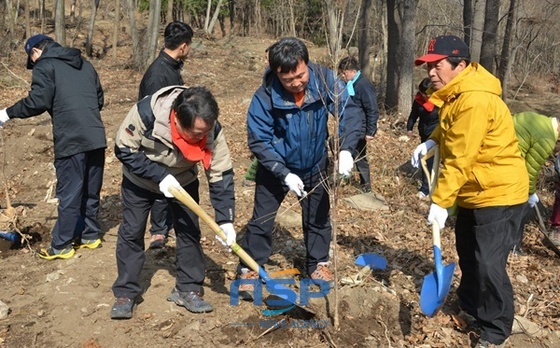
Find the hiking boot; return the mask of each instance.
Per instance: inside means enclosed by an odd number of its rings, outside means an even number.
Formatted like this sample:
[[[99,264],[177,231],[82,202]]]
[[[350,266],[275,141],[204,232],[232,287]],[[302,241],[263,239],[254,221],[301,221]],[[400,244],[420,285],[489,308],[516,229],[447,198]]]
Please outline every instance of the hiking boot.
[[[314,280],[322,280],[328,282],[328,283],[331,288],[335,286],[334,277],[333,273],[329,270],[328,265],[328,263],[324,262],[320,262],[322,263],[318,263],[316,270],[312,273],[310,277]]]
[[[153,234],[151,237],[150,242],[149,249],[157,249],[162,248],[165,246],[167,239],[165,235],[161,234]]]
[[[467,332],[471,330],[476,330],[479,328],[478,323],[475,317],[461,309],[460,309],[458,313],[454,316],[455,322],[459,329],[464,330],[462,331]]]
[[[135,309],[136,305],[134,300],[129,298],[123,297],[116,298],[111,310],[110,319],[128,319],[132,318],[133,310]]]
[[[101,248],[102,247],[102,243],[101,239],[97,238],[99,239],[92,239],[90,240],[82,239],[78,242],[73,245],[74,250],[75,249],[80,249],[84,248],[93,249]]]
[[[243,283],[239,285],[238,292],[238,297],[245,301],[254,301],[254,284],[250,283]],[[238,274],[238,279],[259,279],[258,273],[247,268],[241,268],[241,274]]]
[[[254,180],[250,180],[245,178],[242,182],[242,186],[247,187],[253,187],[257,184],[256,183]]]
[[[182,306],[191,312],[196,313],[201,313],[210,312],[214,309],[211,304],[203,300],[201,292],[196,291],[182,292],[174,288],[170,294],[168,295],[167,300],[173,302],[179,306]]]
[[[549,240],[556,246],[560,246],[560,230],[556,229],[554,230],[549,231],[548,236]]]
[[[497,348],[504,347],[504,345],[503,343],[498,345],[497,344],[493,344],[485,340],[482,339],[481,338],[475,347],[476,348]]]
[[[371,185],[369,184],[363,184],[362,186],[361,184],[360,191],[363,193],[371,193],[372,191]]]
[[[75,253],[75,251],[72,246],[70,246],[66,248],[61,250],[50,247],[47,249],[42,249],[38,252],[38,256],[46,260],[63,259],[67,259],[72,257]]]

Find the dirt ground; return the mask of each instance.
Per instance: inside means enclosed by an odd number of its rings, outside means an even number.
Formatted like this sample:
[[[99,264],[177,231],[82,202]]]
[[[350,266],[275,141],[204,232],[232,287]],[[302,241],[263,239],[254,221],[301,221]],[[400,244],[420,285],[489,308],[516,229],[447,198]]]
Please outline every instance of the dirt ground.
[[[433,271],[431,229],[425,222],[429,204],[416,198],[417,177],[402,170],[419,139],[403,140],[406,130],[389,116],[383,115],[375,140],[368,144],[368,156],[372,168],[373,190],[387,199],[389,210],[372,212],[359,211],[340,202],[337,212],[338,279],[355,274],[360,268],[354,265],[355,256],[365,252],[376,252],[388,260],[387,270],[376,271],[357,287],[340,286],[325,298],[312,300],[310,306],[315,316],[298,309],[269,318],[261,312],[265,308],[246,303],[230,305],[229,291],[238,259],[216,242],[210,230],[203,226],[203,247],[206,255],[207,277],[205,283],[205,296],[215,307],[212,313],[195,315],[165,300],[174,285],[175,240],[170,239],[165,249],[157,251],[149,250],[141,279],[145,292],[132,320],[114,321],[108,318],[113,299],[111,286],[116,276],[115,246],[120,218],[120,164],[113,152],[115,130],[136,100],[141,74],[125,68],[131,48],[123,44],[119,49],[120,60],[114,61],[111,54],[93,60],[105,91],[106,104],[102,114],[109,140],[100,213],[104,236],[103,248],[95,250],[79,250],[73,259],[44,262],[33,251],[48,245],[57,213],[52,191],[54,182],[51,124],[48,115],[22,120],[12,120],[0,131],[2,174],[12,205],[18,209],[18,228],[31,238],[31,246],[19,246],[0,239],[0,300],[10,307],[10,313],[0,324],[0,347],[232,347],[236,346],[323,347],[469,347],[477,334],[462,331],[451,315],[456,306],[455,290],[460,278],[460,269],[456,269],[451,292],[442,311],[431,319],[421,314],[418,301],[424,275]],[[183,71],[186,84],[208,86],[218,99],[223,124],[234,161],[237,212],[235,226],[241,236],[252,211],[252,188],[242,186],[243,175],[251,159],[246,143],[245,114],[252,94],[259,84],[264,70],[264,50],[273,40],[240,38],[207,40],[197,36]],[[524,246],[527,256],[512,256],[507,266],[515,291],[516,314],[537,325],[536,329],[525,326],[508,340],[508,347],[560,347],[559,258],[543,245],[537,225],[532,221],[527,227]],[[284,223],[276,223],[273,255],[266,268],[272,272],[301,267],[305,255],[296,199],[290,195],[281,208]],[[27,94],[30,72],[25,69],[23,52],[17,51],[0,66],[1,107],[7,107]],[[519,94],[520,101],[510,104],[513,111],[532,109],[554,115],[560,107],[558,95],[549,93],[542,85],[539,90]],[[539,195],[550,214],[556,177],[550,162],[541,175]],[[444,263],[457,262],[452,229],[448,227],[442,231]],[[201,176],[201,206],[212,214],[205,184]],[[317,60],[325,56],[325,49],[311,46],[311,58]],[[341,198],[358,193],[356,188],[350,185],[340,189]],[[334,329],[335,295],[338,299],[339,328]],[[6,198],[2,193],[0,204],[6,209]],[[268,329],[278,323],[276,330]]]

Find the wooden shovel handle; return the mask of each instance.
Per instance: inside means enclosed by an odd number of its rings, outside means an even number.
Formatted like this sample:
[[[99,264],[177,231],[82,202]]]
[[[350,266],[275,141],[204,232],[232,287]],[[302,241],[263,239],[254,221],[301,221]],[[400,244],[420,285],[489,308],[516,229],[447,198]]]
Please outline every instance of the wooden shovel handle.
[[[211,218],[182,187],[170,187],[169,192],[178,200],[184,204],[209,226],[213,232],[225,241],[227,239],[226,235],[212,217]],[[240,257],[247,266],[257,273],[266,281],[268,277],[263,277],[262,270],[253,258],[248,254],[235,242],[230,247],[233,252]]]

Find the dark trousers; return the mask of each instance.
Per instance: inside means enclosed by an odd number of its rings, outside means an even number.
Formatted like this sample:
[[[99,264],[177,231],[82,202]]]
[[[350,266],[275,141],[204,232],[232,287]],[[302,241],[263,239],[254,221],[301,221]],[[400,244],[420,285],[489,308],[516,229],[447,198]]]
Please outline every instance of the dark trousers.
[[[268,260],[272,251],[272,233],[275,219],[279,207],[289,190],[282,182],[270,172],[259,165],[256,178],[253,215],[247,226],[241,245],[254,260],[262,267]],[[309,196],[299,202],[302,208],[302,221],[304,241],[306,248],[306,271],[310,274],[315,270],[319,262],[327,262],[329,258],[329,249],[331,238],[331,227],[329,213],[330,208],[328,191],[325,187],[326,183],[322,183],[326,177],[326,160],[320,171],[301,177]],[[238,267],[238,273],[242,267],[249,267],[242,262]]]
[[[371,186],[370,180],[370,169],[369,164],[367,158],[367,141],[365,138],[361,138],[358,142],[356,147],[356,151],[357,155],[356,157],[355,164],[358,170],[360,178],[360,184],[363,186]]]
[[[551,227],[560,227],[560,176],[559,174],[557,181],[555,193],[555,198],[553,206],[552,215],[551,213],[550,221]]]
[[[116,250],[118,276],[113,285],[113,292],[115,297],[135,298],[142,293],[138,280],[145,261],[144,244],[144,236],[149,212],[156,199],[164,199],[162,193],[156,193],[138,187],[124,176],[121,189],[122,199],[122,222],[119,228]],[[176,265],[177,269],[176,286],[179,291],[198,291],[203,292],[202,286],[205,273],[204,257],[200,243],[200,230],[197,216],[183,204],[174,199],[166,199],[171,208],[176,236]],[[199,182],[197,180],[184,188],[198,204],[199,199],[198,190]]]
[[[421,171],[421,182],[422,180],[421,186],[419,190],[427,196],[429,195],[429,187],[428,178],[424,172],[425,171],[421,168],[420,173]],[[431,176],[431,172],[433,167],[434,158],[430,157],[426,162],[427,169]]]
[[[165,199],[156,199],[153,204],[151,209],[150,216],[150,235],[161,234],[167,237],[169,231],[172,227],[173,222],[172,218],[172,214],[168,204]]]
[[[515,240],[523,216],[524,204],[512,206],[505,206],[470,209],[459,207],[455,228],[456,238],[456,244],[462,276],[457,293],[461,308],[476,318],[481,329],[481,338],[495,344],[501,344],[511,333],[514,315],[513,290],[506,269],[507,258],[511,247]]]
[[[58,217],[53,229],[51,247],[58,249],[63,249],[70,246],[73,239],[78,238],[90,240],[99,238],[101,228],[97,218],[100,201],[100,192],[102,183],[105,159],[105,149],[98,149],[54,160],[57,178],[56,195],[59,201],[58,208]]]

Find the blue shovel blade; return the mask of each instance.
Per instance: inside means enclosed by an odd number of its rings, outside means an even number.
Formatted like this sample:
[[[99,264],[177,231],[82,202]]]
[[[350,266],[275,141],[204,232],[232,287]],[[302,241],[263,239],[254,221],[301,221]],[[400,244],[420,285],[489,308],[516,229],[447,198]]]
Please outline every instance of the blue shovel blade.
[[[387,260],[383,257],[374,253],[365,253],[358,256],[355,261],[355,264],[361,266],[368,266],[372,269],[379,269],[383,270],[386,268],[387,264]]]
[[[441,278],[438,278],[437,272],[433,272],[425,276],[422,287],[420,297],[420,310],[426,315],[430,317],[434,316],[445,301],[445,299],[450,289],[456,263],[451,263],[451,264],[444,266],[441,273]]]

